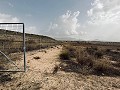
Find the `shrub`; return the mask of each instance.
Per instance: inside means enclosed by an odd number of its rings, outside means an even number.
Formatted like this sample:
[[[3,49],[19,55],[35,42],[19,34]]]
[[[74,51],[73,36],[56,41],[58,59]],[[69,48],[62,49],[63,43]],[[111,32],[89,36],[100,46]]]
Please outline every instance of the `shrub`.
[[[66,51],[62,52],[60,55],[60,59],[65,60],[69,60],[70,58],[69,53]]]
[[[8,50],[10,49],[6,50],[8,53],[8,54],[13,53],[20,52],[21,51],[19,47],[18,49],[12,49]]]
[[[99,60],[101,61],[96,61],[94,65],[94,73],[98,75],[104,75],[102,74],[107,75],[120,75],[120,71],[118,69],[114,68],[114,67],[110,62],[103,60]]]
[[[112,63],[113,66],[118,67],[120,68],[120,62],[116,62],[118,63]]]
[[[29,39],[31,40],[26,41],[26,44],[35,44],[36,43],[35,40]]]
[[[70,57],[75,58],[76,56],[76,49],[73,47],[69,47],[68,50]]]
[[[102,52],[96,52],[94,56],[97,58],[102,58],[103,55]]]
[[[91,55],[95,55],[94,54],[96,50],[97,49],[91,48],[86,48],[87,53]]]
[[[30,51],[35,50],[35,47],[37,46],[29,44],[27,45],[26,46],[26,51]]]
[[[86,75],[86,74],[90,74],[92,71],[92,70],[94,63],[94,57],[90,56],[86,51],[77,51],[76,58],[76,60],[78,64],[80,67],[79,71],[80,70],[79,72]]]
[[[106,49],[106,52],[110,52],[112,50],[110,49]]]
[[[82,58],[78,59],[77,57],[77,62],[82,66],[86,66],[93,67],[94,61],[93,62],[92,58]]]
[[[77,72],[83,74],[89,74],[104,75],[120,75],[120,72],[118,68],[116,67],[119,67],[120,64],[118,62],[116,65],[112,65],[112,64],[109,60],[103,59],[101,59],[104,53],[104,52],[94,48],[78,49],[80,48],[76,49],[72,48],[74,47],[70,48],[66,47],[66,49],[60,54],[60,58],[64,60],[71,60],[67,62],[64,62],[67,64],[65,68],[66,71],[72,71]],[[70,54],[74,53],[72,52],[76,53],[74,54],[75,56],[75,60],[71,59],[71,55]],[[73,66],[75,66],[78,68],[73,68]]]

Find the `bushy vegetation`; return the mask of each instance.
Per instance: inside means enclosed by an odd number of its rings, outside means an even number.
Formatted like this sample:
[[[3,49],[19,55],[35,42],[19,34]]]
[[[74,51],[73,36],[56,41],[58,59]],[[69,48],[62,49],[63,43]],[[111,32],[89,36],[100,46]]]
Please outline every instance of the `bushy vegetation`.
[[[60,58],[63,59],[67,59],[71,62],[76,66],[72,66],[71,68],[71,64],[67,63],[67,66],[65,66],[70,68],[68,69],[73,69],[70,71],[75,71],[76,73],[76,71],[83,74],[89,74],[104,75],[120,75],[120,68],[116,68],[116,67],[119,63],[116,64],[116,66],[112,64],[110,60],[105,60],[107,59],[103,58],[106,54],[105,51],[109,52],[109,50],[102,50],[96,47],[89,47],[83,48],[85,49],[78,47],[80,46],[74,47],[76,46],[71,47],[73,46],[65,46],[65,48],[64,48],[62,53],[60,54]]]
[[[65,46],[63,49],[62,53],[60,55],[60,59],[64,60],[68,60],[75,57],[76,53],[75,55],[75,51],[76,49],[70,46]]]
[[[69,53],[67,51],[63,51],[60,55],[60,59],[65,60],[69,60],[70,58]]]

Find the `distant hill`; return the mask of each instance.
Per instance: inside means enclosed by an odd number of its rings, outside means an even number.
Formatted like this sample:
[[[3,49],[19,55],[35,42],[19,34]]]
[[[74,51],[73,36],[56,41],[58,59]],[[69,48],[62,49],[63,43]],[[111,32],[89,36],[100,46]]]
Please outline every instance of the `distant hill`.
[[[62,37],[64,38],[60,37],[62,38],[55,38],[56,40],[65,41],[75,41],[76,39],[75,38],[67,37]]]
[[[8,39],[14,39],[14,41],[23,41],[23,34],[20,32],[13,31],[0,29],[0,40],[8,40],[6,39],[10,40]],[[32,40],[30,39],[37,41],[38,41],[38,39],[42,41],[43,43],[43,41],[46,42],[55,42],[56,40],[50,37],[41,35],[31,34],[26,33],[25,35],[26,37],[26,42],[28,40]]]
[[[23,34],[20,32],[13,31],[0,29],[0,50],[9,52],[13,52],[22,51],[23,49]],[[27,51],[40,49],[41,48],[45,48],[58,44],[58,41],[50,37],[41,35],[30,34],[26,33],[25,35],[26,49]]]

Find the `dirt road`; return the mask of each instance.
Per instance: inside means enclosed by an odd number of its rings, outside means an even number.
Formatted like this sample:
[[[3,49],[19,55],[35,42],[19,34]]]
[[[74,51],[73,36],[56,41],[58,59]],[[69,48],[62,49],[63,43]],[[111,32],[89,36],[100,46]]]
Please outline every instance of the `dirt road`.
[[[120,90],[120,77],[105,77],[90,75],[91,76],[86,76],[79,74],[71,72],[65,72],[58,69],[57,73],[55,74],[53,74],[53,70],[54,71],[56,66],[59,66],[60,62],[58,56],[59,58],[60,51],[61,53],[62,47],[60,46],[52,48],[49,49],[45,49],[40,51],[39,50],[30,52],[27,53],[27,69],[28,69],[26,73],[22,72],[16,73],[8,73],[10,74],[6,77],[11,79],[6,80],[6,82],[1,82],[0,86],[0,90]]]
[[[3,83],[0,85],[0,89],[4,89],[3,90],[7,89],[11,89],[15,90],[13,89],[17,90],[21,89],[25,90],[23,89],[28,89],[29,87],[29,90],[31,89],[31,90],[35,89],[36,90],[37,88],[41,88],[41,83],[44,75],[49,74],[47,73],[52,74],[54,70],[54,67],[58,65],[59,64],[58,57],[59,54],[62,48],[63,47],[57,46],[59,47],[56,47],[48,49],[33,51],[32,52],[28,52],[26,56],[27,58],[27,72],[25,73],[20,73],[10,74],[13,79],[11,81]],[[38,86],[36,86],[37,83]],[[33,85],[34,83],[35,85]]]

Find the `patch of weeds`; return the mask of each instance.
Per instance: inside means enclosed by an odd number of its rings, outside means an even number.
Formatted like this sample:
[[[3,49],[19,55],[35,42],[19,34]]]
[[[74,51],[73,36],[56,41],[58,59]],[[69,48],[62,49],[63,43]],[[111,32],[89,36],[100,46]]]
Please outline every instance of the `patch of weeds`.
[[[62,67],[64,71],[74,72],[83,74],[88,75],[88,74],[103,75],[113,76],[116,75],[120,75],[120,68],[119,70],[120,63],[116,62],[118,63],[114,65],[108,60],[107,62],[107,60],[102,58],[103,56],[103,54],[105,54],[103,51],[96,48],[91,47],[93,48],[80,49],[78,48],[77,50],[73,50],[72,45],[70,50],[70,47],[67,48],[67,46],[65,50],[64,48],[63,51],[60,55],[60,57],[62,60],[66,60],[66,59],[69,61],[65,61],[63,62],[67,64],[67,65],[63,67]],[[75,60],[72,60],[70,56],[72,56],[69,54],[72,54],[71,51],[75,51]],[[115,57],[117,57],[117,61],[118,59],[117,54]],[[109,52],[109,51],[110,50],[106,51]]]
[[[65,60],[69,60],[70,58],[69,53],[66,51],[62,52],[59,56],[60,56],[60,59]]]

